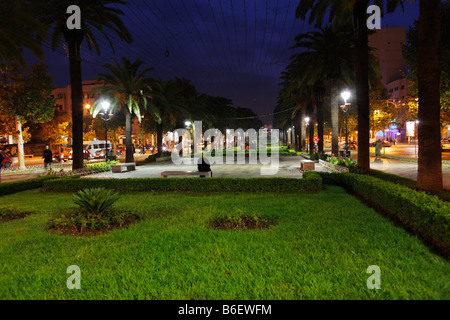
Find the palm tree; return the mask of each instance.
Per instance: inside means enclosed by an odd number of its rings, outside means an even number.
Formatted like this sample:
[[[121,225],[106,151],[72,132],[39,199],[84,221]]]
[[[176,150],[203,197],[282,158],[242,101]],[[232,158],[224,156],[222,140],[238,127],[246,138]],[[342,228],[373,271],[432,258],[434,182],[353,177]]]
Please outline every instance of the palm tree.
[[[328,95],[332,100],[330,104],[332,131],[332,154],[337,155],[339,150],[338,139],[338,122],[339,106],[335,99],[339,94],[339,86],[347,86],[354,81],[354,56],[353,52],[354,42],[348,27],[342,26],[338,28],[329,27],[321,28],[317,31],[301,34],[296,37],[296,43],[293,48],[301,48],[307,50],[293,56],[294,61],[292,73],[297,85],[310,87],[312,91],[317,109],[319,136],[319,151],[323,151],[323,100],[326,93],[324,87],[327,87]]]
[[[152,99],[151,104],[158,113],[160,121],[155,121],[157,137],[157,142],[158,154],[161,155],[163,151],[163,135],[164,131],[173,129],[178,124],[183,123],[183,117],[189,118],[190,115],[183,105],[182,94],[183,88],[179,83],[172,81],[165,81],[158,79],[152,79],[151,84],[152,90],[151,95]],[[158,119],[153,117],[154,121]],[[151,118],[152,117],[146,117],[146,119]]]
[[[304,20],[310,11],[309,24],[315,22],[317,26],[321,25],[324,17],[329,13],[329,22],[334,22],[338,25],[353,18],[355,39],[355,55],[356,63],[355,67],[356,75],[356,101],[358,108],[358,164],[363,170],[370,171],[369,134],[369,63],[368,30],[366,22],[367,18],[366,12],[371,0],[301,0],[296,11],[296,17]],[[387,0],[387,12],[392,12],[398,5],[404,2],[401,0]],[[376,0],[372,2],[383,8],[384,1],[380,0]]]
[[[100,48],[97,39],[98,34],[105,38],[113,49],[113,44],[111,39],[107,32],[109,30],[113,31],[121,40],[131,43],[132,39],[131,35],[120,18],[124,13],[119,9],[108,6],[112,4],[119,5],[124,5],[128,3],[121,0],[80,0],[76,1],[68,0],[39,0],[33,2],[33,8],[40,20],[47,26],[52,29],[51,36],[51,46],[54,51],[60,43],[63,37],[67,44],[67,48],[70,67],[70,73],[72,96],[73,151],[73,169],[79,169],[83,167],[83,157],[82,153],[83,143],[83,95],[82,91],[81,56],[81,48],[84,40],[89,50],[93,49],[100,55]],[[68,29],[66,23],[68,16],[66,12],[68,7],[74,4],[78,5],[82,14],[81,25],[81,29]]]
[[[0,1],[0,60],[17,63],[23,68],[27,66],[22,50],[24,48],[28,49],[39,58],[43,60],[44,56],[39,39],[45,38],[46,34],[46,27],[34,17],[29,5],[28,1],[14,0],[9,1]]]
[[[143,62],[138,59],[133,63],[125,57],[123,57],[121,66],[117,61],[113,59],[113,64],[103,64],[110,73],[97,75],[96,79],[103,82],[105,84],[94,89],[93,92],[99,92],[103,94],[105,99],[112,98],[111,109],[113,111],[119,108],[124,108],[125,114],[126,150],[126,163],[134,162],[132,138],[132,115],[134,114],[140,122],[141,120],[141,109],[148,109],[159,123],[161,121],[157,110],[149,103],[151,89],[150,85],[152,78],[146,76],[153,68],[146,68],[140,71]],[[101,112],[102,108],[103,99],[98,99],[92,107],[91,112],[94,117]]]
[[[440,0],[420,1],[419,34],[418,84],[419,94],[419,119],[418,136],[419,144],[418,165],[417,188],[422,190],[434,192],[443,192],[442,169],[442,159],[440,143],[440,74],[441,76],[440,63]]]
[[[420,0],[419,31],[419,54],[418,71],[419,93],[419,152],[417,188],[425,191],[438,192],[443,191],[442,170],[439,127],[440,123],[439,115],[440,109],[439,97],[440,63],[440,19],[439,12],[441,4],[441,0]],[[365,24],[367,7],[371,0],[301,0],[296,12],[296,16],[305,19],[307,13],[311,11],[309,18],[309,24],[315,21],[317,25],[321,24],[324,16],[330,11],[329,20],[337,22],[344,21],[353,16],[356,39],[356,84],[358,111],[358,138],[359,142],[358,163],[365,170],[370,169],[368,143],[369,129],[368,67],[368,31]],[[387,12],[393,12],[398,5],[403,6],[403,0],[387,0]],[[383,8],[384,1],[378,0],[372,2]]]

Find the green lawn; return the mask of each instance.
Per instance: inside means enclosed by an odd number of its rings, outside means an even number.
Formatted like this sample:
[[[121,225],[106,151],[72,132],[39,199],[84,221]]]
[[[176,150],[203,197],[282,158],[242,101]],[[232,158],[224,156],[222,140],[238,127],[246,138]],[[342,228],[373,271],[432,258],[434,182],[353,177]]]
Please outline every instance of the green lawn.
[[[276,299],[450,299],[450,263],[433,253],[416,238],[338,187],[328,185],[324,192],[311,194],[244,194],[220,193],[210,194],[188,193],[139,193],[123,195],[115,206],[135,209],[141,220],[128,228],[89,238],[56,235],[46,231],[46,223],[56,215],[57,210],[73,206],[70,194],[44,193],[34,190],[1,197],[1,206],[11,205],[23,210],[36,212],[26,218],[0,224],[0,299]],[[216,217],[234,212],[238,209],[276,220],[276,224],[265,230],[243,231],[208,230],[209,222]],[[81,269],[81,290],[68,290],[66,268],[71,265],[78,265]],[[369,290],[365,284],[369,275],[365,270],[371,265],[378,265],[381,270],[381,290]]]

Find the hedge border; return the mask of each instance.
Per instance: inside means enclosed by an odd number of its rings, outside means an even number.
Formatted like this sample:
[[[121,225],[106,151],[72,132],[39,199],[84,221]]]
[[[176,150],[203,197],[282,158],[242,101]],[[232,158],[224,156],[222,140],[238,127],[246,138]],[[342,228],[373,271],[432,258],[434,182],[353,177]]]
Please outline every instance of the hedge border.
[[[417,191],[401,185],[370,176],[350,173],[334,173],[320,172],[324,184],[332,184],[342,186],[348,191],[356,195],[374,208],[387,214],[396,221],[400,223],[409,231],[417,235],[449,259],[450,256],[450,203],[441,200],[436,196],[430,195],[422,191]]]
[[[0,186],[0,196],[7,195],[19,192],[33,189],[40,188],[43,186],[46,181],[57,179],[59,177],[53,176],[43,176],[45,177],[40,177],[32,179],[12,182],[1,183]]]
[[[274,177],[274,178],[203,178],[149,178],[115,179],[97,179],[63,178],[56,180],[44,182],[43,191],[52,192],[76,192],[85,188],[102,187],[116,190],[122,192],[159,191],[205,192],[317,192],[322,190],[322,179],[318,173],[305,175],[303,179]]]

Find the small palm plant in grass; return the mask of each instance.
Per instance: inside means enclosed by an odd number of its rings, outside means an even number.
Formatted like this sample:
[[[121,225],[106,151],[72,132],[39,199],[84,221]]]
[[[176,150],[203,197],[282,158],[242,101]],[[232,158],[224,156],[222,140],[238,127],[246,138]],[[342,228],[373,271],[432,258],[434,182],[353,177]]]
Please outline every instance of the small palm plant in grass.
[[[91,189],[84,189],[73,195],[73,202],[77,205],[84,211],[89,214],[100,215],[104,213],[111,208],[114,203],[119,199],[119,195],[111,190],[103,188],[93,188]]]
[[[91,189],[84,189],[73,195],[73,202],[80,208],[74,209],[69,209],[61,213],[60,216],[51,221],[49,229],[58,231],[62,234],[83,235],[95,234],[115,228],[120,228],[132,223],[136,220],[137,216],[130,211],[112,208],[112,206],[119,198],[119,194],[111,190],[104,188],[93,188]]]

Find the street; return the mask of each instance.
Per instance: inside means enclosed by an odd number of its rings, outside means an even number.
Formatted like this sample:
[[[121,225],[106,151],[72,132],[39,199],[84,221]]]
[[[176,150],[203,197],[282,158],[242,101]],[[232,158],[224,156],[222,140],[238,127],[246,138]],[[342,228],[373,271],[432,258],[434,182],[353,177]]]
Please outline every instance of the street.
[[[399,143],[394,146],[382,148],[381,153],[383,155],[390,156],[388,155],[395,156],[413,158],[418,158],[418,146],[413,144],[409,145],[406,143]],[[447,150],[442,152],[442,160],[450,160],[450,151]],[[352,159],[357,153],[357,149],[355,150],[350,150]],[[370,150],[371,154],[375,154],[375,148],[371,146]],[[326,152],[330,152],[332,150],[328,147],[329,148],[324,148]]]
[[[394,146],[385,148],[382,149],[382,155],[392,155],[397,156],[410,157],[414,158],[418,156],[418,146],[412,145],[414,144],[409,145],[405,144],[398,144]],[[443,151],[442,154],[442,160],[450,160],[450,151]],[[374,148],[370,148],[373,149],[374,151]]]
[[[44,164],[44,159],[41,157],[35,157],[35,156],[31,158],[25,158],[25,166],[28,167],[43,166]],[[53,162],[53,165],[58,166],[71,165],[72,161],[70,160],[66,162]],[[134,154],[134,158],[140,159],[148,157],[151,153],[148,153],[144,154]],[[11,167],[12,168],[18,168],[19,166],[19,162],[17,157],[13,157],[13,163]],[[101,162],[105,160],[103,159],[92,159],[88,161],[84,159],[84,163],[90,163]],[[125,154],[123,154],[116,159],[119,160],[125,159]]]

